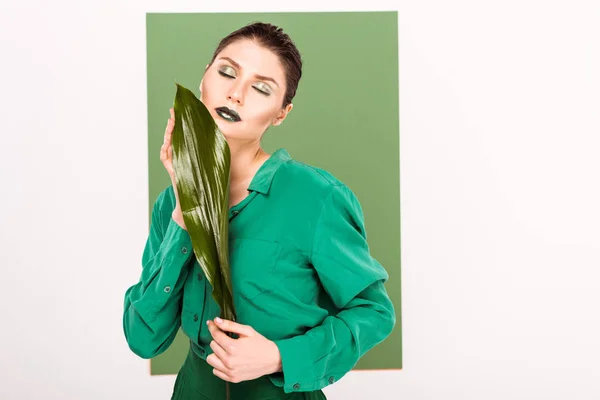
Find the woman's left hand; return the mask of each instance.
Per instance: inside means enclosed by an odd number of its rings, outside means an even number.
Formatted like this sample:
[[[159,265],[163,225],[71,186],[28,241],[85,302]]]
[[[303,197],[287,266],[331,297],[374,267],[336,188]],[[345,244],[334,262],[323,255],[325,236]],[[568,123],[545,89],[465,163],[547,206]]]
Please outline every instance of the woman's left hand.
[[[279,350],[276,344],[263,336],[248,325],[243,325],[232,321],[217,319],[207,321],[210,332],[214,340],[209,344],[214,353],[209,355],[205,360],[213,367],[213,373],[222,379],[234,383],[255,379],[261,376],[281,371],[281,359]],[[229,336],[225,332],[235,333],[240,337],[236,339]]]

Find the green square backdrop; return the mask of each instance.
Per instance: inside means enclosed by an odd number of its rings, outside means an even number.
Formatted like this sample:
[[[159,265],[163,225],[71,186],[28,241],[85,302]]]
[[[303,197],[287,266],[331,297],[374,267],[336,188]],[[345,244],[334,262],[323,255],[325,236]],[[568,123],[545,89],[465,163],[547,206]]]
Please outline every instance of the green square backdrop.
[[[269,128],[263,139],[263,146],[268,153],[284,146],[294,159],[329,171],[349,186],[356,194],[363,208],[371,253],[389,272],[390,278],[386,285],[396,309],[398,323],[389,338],[366,354],[354,369],[399,369],[402,365],[400,252],[398,39],[397,12],[301,12],[295,13],[235,13],[147,14],[147,51],[149,154],[149,219],[153,204],[159,193],[170,184],[170,179],[159,158],[169,108],[173,105],[177,82],[199,94],[198,88],[204,69],[220,39],[242,26],[255,21],[269,22],[282,27],[296,43],[304,60],[303,74],[294,102],[294,108],[282,126]],[[167,351],[151,360],[151,374],[177,374],[189,348],[189,341],[180,330],[175,341]]]

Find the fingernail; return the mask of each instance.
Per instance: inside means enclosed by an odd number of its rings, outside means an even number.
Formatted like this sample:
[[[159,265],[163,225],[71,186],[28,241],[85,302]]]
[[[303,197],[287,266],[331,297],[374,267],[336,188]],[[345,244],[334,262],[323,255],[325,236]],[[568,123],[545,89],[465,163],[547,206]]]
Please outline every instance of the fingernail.
[[[206,324],[209,325],[210,320],[208,320],[207,319]]]
[[[217,318],[216,316],[215,321],[220,324],[221,323],[224,321],[218,317]]]

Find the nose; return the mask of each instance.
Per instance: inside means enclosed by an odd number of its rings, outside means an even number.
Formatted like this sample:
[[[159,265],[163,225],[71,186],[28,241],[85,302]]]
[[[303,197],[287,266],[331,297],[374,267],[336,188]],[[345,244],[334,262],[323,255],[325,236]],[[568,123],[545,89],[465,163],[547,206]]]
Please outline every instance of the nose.
[[[235,103],[239,105],[242,105],[244,100],[243,89],[241,84],[235,84],[233,85],[232,85],[227,96],[227,99],[231,102]]]

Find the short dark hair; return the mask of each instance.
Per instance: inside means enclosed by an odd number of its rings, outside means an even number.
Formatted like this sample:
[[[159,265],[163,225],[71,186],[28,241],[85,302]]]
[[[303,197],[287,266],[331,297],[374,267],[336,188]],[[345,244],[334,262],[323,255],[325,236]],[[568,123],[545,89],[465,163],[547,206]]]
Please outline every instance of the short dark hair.
[[[297,89],[302,73],[302,61],[301,56],[295,44],[289,36],[283,32],[283,29],[269,23],[255,22],[243,27],[231,33],[221,40],[214,53],[210,63],[211,66],[218,54],[228,45],[238,40],[245,39],[254,40],[277,55],[284,68],[286,77],[286,88],[282,108],[291,103],[296,93]]]

